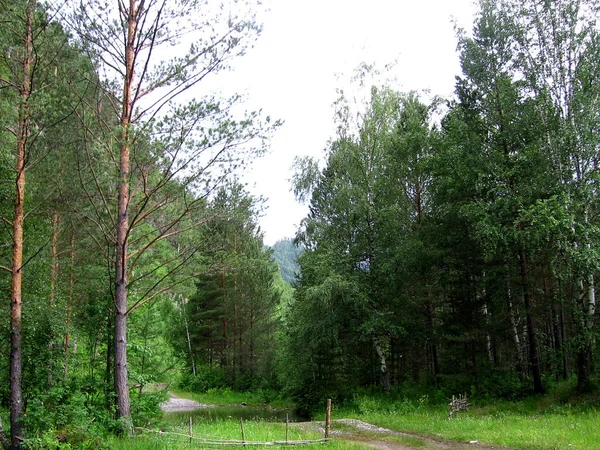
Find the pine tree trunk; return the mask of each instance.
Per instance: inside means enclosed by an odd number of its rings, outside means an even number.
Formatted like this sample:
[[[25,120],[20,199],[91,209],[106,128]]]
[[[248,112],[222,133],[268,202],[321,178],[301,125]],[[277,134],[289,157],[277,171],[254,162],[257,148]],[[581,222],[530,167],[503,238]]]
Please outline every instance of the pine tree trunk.
[[[130,132],[132,109],[132,95],[134,71],[135,41],[137,21],[135,0],[130,0],[127,15],[128,24],[127,39],[125,51],[125,76],[123,88],[123,109],[121,114],[120,173],[118,192],[118,215],[116,235],[115,298],[114,337],[114,380],[116,397],[117,417],[125,421],[126,427],[131,427],[130,403],[128,385],[127,348],[127,318],[128,260],[129,204],[130,144]]]
[[[532,303],[529,289],[527,269],[527,265],[525,257],[525,252],[521,246],[519,249],[519,260],[524,301],[526,313],[526,323],[527,335],[529,343],[529,360],[532,372],[534,387],[534,393],[539,394],[544,393],[544,390],[541,375],[535,328],[535,321],[532,309]]]
[[[127,351],[126,352],[127,317],[121,309],[117,308],[115,313],[114,334],[114,381],[116,397],[117,417],[124,420],[127,427],[130,426],[131,415],[130,410],[130,404],[128,384]]]
[[[15,193],[13,228],[13,248],[12,255],[10,333],[11,342],[10,359],[10,408],[11,442],[13,448],[20,448],[23,440],[23,409],[22,386],[22,325],[21,321],[22,309],[23,228],[24,220],[25,180],[26,169],[25,164],[27,142],[29,135],[30,118],[29,103],[31,92],[31,73],[33,61],[33,35],[32,31],[35,8],[35,0],[29,0],[25,22],[23,73],[22,83],[20,87],[20,101],[18,117]]]

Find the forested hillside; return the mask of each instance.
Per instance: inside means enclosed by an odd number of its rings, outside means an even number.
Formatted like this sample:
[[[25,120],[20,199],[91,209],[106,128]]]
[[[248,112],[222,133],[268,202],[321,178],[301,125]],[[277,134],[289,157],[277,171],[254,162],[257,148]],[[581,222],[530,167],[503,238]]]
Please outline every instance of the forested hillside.
[[[287,283],[294,284],[297,278],[299,266],[297,261],[302,252],[301,248],[295,245],[292,239],[287,238],[278,241],[272,246],[273,258],[279,266],[283,278]]]
[[[163,394],[148,392],[147,385],[163,381],[195,392],[252,390],[293,399],[299,409],[310,413],[328,397],[342,403],[365,391],[388,393],[410,385],[424,388],[443,403],[454,393],[508,399],[545,392],[550,384],[576,376],[578,393],[593,391],[598,376],[596,300],[599,271],[600,65],[599,0],[481,0],[472,35],[458,29],[458,49],[462,69],[453,98],[443,99],[369,81],[374,69],[366,64],[357,69],[355,92],[341,90],[335,105],[336,135],[327,143],[324,168],[311,158],[297,158],[292,189],[310,208],[294,240],[284,239],[265,251],[259,225],[261,201],[249,193],[238,176],[265,151],[280,122],[242,105],[240,95],[223,98],[203,86],[251,48],[262,30],[254,17],[261,2],[227,2],[216,9],[195,1],[81,1],[44,4],[35,0],[0,0],[0,281],[4,299],[0,311],[0,448],[100,448],[106,435],[126,436],[156,419]]]

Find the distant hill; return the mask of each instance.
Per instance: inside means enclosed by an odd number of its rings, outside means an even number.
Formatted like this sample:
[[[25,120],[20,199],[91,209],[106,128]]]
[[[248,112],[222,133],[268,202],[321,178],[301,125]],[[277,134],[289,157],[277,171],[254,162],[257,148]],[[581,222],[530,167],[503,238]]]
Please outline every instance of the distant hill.
[[[271,247],[273,251],[273,258],[279,265],[283,279],[292,285],[296,280],[296,274],[299,270],[299,266],[297,262],[297,258],[301,254],[302,250],[294,245],[292,239],[286,238],[278,241]]]

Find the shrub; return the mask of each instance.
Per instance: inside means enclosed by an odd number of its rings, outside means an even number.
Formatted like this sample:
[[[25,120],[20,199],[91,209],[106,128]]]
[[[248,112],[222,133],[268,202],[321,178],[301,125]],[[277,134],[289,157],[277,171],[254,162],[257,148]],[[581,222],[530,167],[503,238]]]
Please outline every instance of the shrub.
[[[168,399],[168,395],[165,389],[161,391],[151,392],[145,392],[140,395],[133,395],[131,398],[131,405],[132,421],[136,426],[149,427],[155,424],[162,415],[162,411],[159,404]]]
[[[178,385],[181,389],[193,392],[203,393],[208,391],[210,389],[226,388],[225,373],[223,369],[205,365],[197,367],[196,375],[186,373],[182,375]]]

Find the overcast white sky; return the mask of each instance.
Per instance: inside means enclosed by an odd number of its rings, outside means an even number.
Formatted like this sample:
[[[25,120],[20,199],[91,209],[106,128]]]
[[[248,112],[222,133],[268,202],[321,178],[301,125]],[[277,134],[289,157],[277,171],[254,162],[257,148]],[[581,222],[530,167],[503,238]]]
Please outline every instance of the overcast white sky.
[[[252,193],[267,197],[267,210],[260,223],[265,235],[265,244],[270,245],[284,237],[294,237],[297,226],[308,210],[296,203],[290,191],[290,167],[296,155],[321,156],[328,139],[333,136],[333,102],[336,96],[336,74],[345,74],[347,79],[360,62],[375,63],[381,68],[392,61],[397,61],[393,74],[398,81],[397,89],[404,91],[429,89],[432,94],[449,96],[453,93],[455,75],[460,74],[453,20],[463,27],[470,28],[475,8],[471,0],[272,0],[266,3],[271,7],[264,17],[264,30],[254,49],[238,63],[234,78],[237,90],[246,91],[253,107],[259,106],[272,117],[285,120],[272,141],[270,154],[255,163],[245,179]]]

